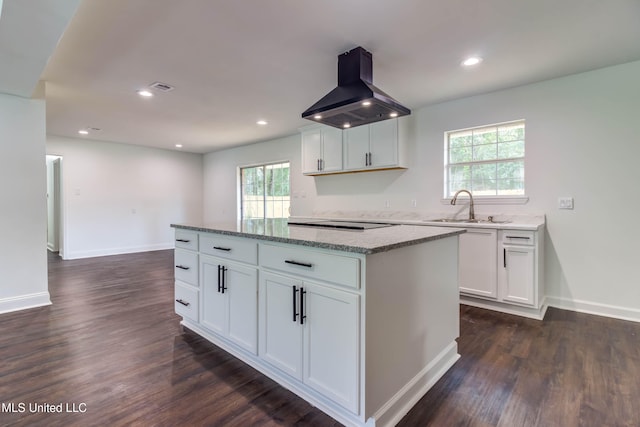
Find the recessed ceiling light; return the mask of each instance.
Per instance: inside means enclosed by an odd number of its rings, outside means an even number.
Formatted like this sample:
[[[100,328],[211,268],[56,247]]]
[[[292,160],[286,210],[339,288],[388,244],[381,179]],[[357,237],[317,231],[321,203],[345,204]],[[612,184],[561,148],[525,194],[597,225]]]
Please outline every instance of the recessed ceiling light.
[[[140,96],[145,97],[152,97],[153,95],[153,93],[147,90],[138,90],[137,92]]]
[[[184,146],[181,144],[175,144],[175,147],[177,148],[181,148]]]
[[[315,114],[313,118],[317,120],[318,120],[322,119],[322,115],[317,114],[316,116]]]
[[[264,120],[260,120],[256,122],[259,125],[267,125],[268,123],[268,122]]]
[[[371,104],[371,102],[369,101],[364,101],[363,103],[362,101],[362,106],[370,106]]]
[[[350,123],[344,123],[343,126],[343,128],[349,128],[351,127]]]
[[[481,57],[473,56],[462,61],[461,65],[467,67],[473,66],[478,64],[482,62],[483,59]]]
[[[398,116],[398,113],[397,112],[393,112],[388,115],[393,118],[394,118]]]
[[[82,135],[88,135],[89,133],[89,131],[87,130],[82,129],[84,130],[79,130],[78,133]]]

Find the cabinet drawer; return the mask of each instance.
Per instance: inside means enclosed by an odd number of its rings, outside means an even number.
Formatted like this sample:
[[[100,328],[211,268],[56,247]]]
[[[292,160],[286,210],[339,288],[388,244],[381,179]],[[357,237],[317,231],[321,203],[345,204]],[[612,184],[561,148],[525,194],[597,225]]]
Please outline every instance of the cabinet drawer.
[[[197,323],[199,318],[198,301],[198,295],[199,291],[195,288],[179,283],[175,283],[175,297],[174,308],[176,313],[184,318],[189,319]]]
[[[182,230],[176,229],[175,234],[175,248],[181,248],[196,251],[198,250],[198,236],[197,232],[193,231]]]
[[[358,259],[350,257],[319,252],[303,249],[299,247],[278,246],[267,244],[260,244],[259,252],[261,265],[268,268],[282,271],[299,276],[305,276],[310,278],[355,288],[359,288],[359,268],[360,264]]]
[[[176,249],[174,253],[174,273],[176,279],[198,287],[198,253],[180,249]]]
[[[514,245],[522,245],[531,246],[535,245],[535,231],[515,230],[501,230],[501,234],[499,238],[503,244]]]
[[[253,265],[257,265],[257,257],[258,251],[257,246],[257,242],[239,237],[237,238],[214,234],[204,234],[200,236],[200,252],[204,254],[213,255],[217,257],[248,263]]]

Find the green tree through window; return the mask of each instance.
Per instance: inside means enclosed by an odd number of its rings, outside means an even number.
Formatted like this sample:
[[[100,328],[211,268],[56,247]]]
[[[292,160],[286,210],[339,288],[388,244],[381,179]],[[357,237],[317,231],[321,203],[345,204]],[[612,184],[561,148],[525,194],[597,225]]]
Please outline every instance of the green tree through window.
[[[240,168],[241,192],[241,219],[266,218],[285,218],[289,217],[290,197],[290,172],[289,161],[284,163],[270,164]]]
[[[451,197],[457,190],[466,189],[470,191],[476,196],[499,196],[524,195],[524,185],[525,125],[524,121],[513,122],[456,131],[446,133],[445,184],[445,197]]]

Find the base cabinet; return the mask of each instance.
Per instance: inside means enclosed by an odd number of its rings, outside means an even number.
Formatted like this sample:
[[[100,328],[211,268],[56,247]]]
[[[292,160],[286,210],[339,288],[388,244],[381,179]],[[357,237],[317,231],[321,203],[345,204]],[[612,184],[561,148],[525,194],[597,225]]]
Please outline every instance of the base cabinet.
[[[460,237],[459,260],[459,285],[463,303],[529,317],[540,319],[544,316],[545,307],[544,300],[544,289],[541,281],[543,265],[542,261],[543,231],[515,230],[499,230],[476,228],[470,229]]]
[[[257,281],[258,275],[257,268],[239,264],[220,258],[201,255],[202,291],[201,325],[224,337],[253,354],[257,354]]]
[[[469,294],[476,295],[488,298],[497,298],[498,294],[497,289],[497,257],[496,259],[497,230],[485,229],[467,229],[467,232],[461,235],[459,239],[459,283],[460,291]]]
[[[260,311],[262,318],[260,324],[260,357],[267,362],[354,413],[358,413],[359,332],[359,295],[335,289],[319,284],[282,275],[265,272],[261,273],[260,288]]]

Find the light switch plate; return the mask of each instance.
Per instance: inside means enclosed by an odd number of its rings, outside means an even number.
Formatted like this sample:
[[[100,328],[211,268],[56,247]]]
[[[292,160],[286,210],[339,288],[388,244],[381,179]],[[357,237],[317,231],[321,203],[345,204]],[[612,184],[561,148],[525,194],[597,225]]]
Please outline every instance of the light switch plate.
[[[561,209],[573,209],[574,207],[574,201],[573,197],[559,197],[558,200],[558,208]]]

